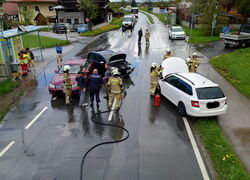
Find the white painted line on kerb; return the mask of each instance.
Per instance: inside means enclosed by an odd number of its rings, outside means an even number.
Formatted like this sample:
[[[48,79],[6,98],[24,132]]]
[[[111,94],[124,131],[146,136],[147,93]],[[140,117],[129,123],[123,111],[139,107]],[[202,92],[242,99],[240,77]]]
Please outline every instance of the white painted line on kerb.
[[[108,119],[108,121],[111,121],[113,114],[113,113],[115,109],[116,99],[116,98],[115,96],[112,106]]]
[[[48,107],[44,107],[42,111],[28,124],[25,128],[25,129],[29,129],[37,120],[42,114],[43,114],[44,110],[45,112]]]
[[[12,145],[16,142],[15,141],[11,141],[0,153],[0,158],[12,147],[10,146],[14,146]]]
[[[183,119],[185,126],[187,130],[188,135],[192,145],[196,158],[202,174],[204,180],[208,180],[210,179],[208,175],[207,171],[202,158],[197,145],[192,132],[188,122],[186,118],[184,116]]]

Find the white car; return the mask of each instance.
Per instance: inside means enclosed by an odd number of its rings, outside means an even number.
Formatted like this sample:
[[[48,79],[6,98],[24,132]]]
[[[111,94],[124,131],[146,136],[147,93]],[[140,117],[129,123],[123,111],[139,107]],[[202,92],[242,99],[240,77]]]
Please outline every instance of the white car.
[[[165,96],[169,100],[176,106],[178,107],[178,111],[181,116],[188,116],[186,115],[197,117],[215,116],[220,115],[226,113],[227,107],[227,99],[222,91],[218,85],[205,77],[197,73],[189,73],[187,66],[184,60],[175,56],[163,61],[162,66],[164,69],[162,74],[164,79],[159,80],[160,90],[161,88],[161,94]]]
[[[122,30],[124,31],[126,29],[133,29],[136,23],[136,19],[134,15],[126,15],[123,17],[122,26]]]
[[[169,38],[172,39],[185,39],[186,37],[186,35],[184,31],[181,26],[171,26],[169,29]]]

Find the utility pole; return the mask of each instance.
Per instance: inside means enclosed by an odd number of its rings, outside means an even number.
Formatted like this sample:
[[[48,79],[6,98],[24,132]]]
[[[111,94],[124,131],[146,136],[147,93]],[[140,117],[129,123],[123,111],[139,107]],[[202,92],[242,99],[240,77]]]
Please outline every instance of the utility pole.
[[[193,0],[192,3],[192,11],[191,24],[190,32],[189,39],[193,38],[192,37],[192,33],[194,21],[194,15],[195,17],[194,12],[195,0]]]

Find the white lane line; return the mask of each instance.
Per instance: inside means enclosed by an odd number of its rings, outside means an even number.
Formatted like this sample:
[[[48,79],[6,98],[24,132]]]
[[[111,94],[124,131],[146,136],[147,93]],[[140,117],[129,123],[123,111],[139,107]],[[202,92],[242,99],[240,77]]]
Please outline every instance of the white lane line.
[[[184,116],[183,119],[185,126],[187,130],[188,135],[192,145],[196,158],[202,174],[204,180],[208,180],[210,179],[209,177],[203,161],[197,145],[192,132],[188,122],[186,118]]]
[[[0,158],[8,151],[15,142],[16,141],[11,141],[0,153]]]
[[[45,112],[48,107],[44,107],[42,111],[28,124],[25,128],[25,129],[29,129],[37,120],[42,114],[43,114],[44,110]]]
[[[108,119],[108,121],[111,121],[113,114],[113,113],[115,109],[116,99],[116,98],[115,96],[112,106]]]

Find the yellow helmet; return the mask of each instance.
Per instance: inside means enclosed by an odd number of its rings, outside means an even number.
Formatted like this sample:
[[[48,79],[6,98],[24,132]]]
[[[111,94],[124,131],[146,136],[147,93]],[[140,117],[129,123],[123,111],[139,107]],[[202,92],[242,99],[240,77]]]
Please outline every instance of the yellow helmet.
[[[197,52],[193,52],[192,56],[193,55],[194,56],[198,56]]]
[[[167,53],[172,51],[171,50],[170,48],[169,48],[168,47],[166,51]]]
[[[191,58],[187,58],[186,61],[187,63],[188,61],[188,63],[192,61]]]
[[[157,67],[157,65],[154,61],[151,65],[151,67],[155,67],[153,68]]]

